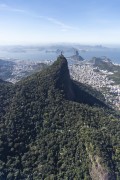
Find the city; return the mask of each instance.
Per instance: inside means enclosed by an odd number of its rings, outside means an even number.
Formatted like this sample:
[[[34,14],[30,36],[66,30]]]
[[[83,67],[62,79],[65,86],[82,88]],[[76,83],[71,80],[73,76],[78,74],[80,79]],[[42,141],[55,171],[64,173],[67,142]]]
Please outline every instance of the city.
[[[84,84],[87,84],[91,86],[102,93],[103,94],[105,98],[107,103],[112,106],[120,110],[120,84],[117,85],[113,83],[115,82],[109,78],[108,75],[110,75],[114,72],[108,72],[107,70],[105,71],[98,69],[98,67],[94,67],[93,64],[90,63],[86,61],[87,62],[81,62],[76,64],[70,65],[70,71],[71,77],[75,80]]]

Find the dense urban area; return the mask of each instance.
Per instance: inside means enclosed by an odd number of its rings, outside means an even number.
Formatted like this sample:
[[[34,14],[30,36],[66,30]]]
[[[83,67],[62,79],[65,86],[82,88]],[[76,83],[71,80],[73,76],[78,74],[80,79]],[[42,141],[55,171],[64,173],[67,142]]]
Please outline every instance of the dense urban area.
[[[113,74],[114,74],[114,72],[110,72],[106,70],[102,70],[98,67],[95,67],[94,64],[91,63],[86,61],[87,62],[83,62],[75,64],[70,66],[70,71],[71,77],[75,80],[85,84],[87,84],[91,86],[101,92],[102,92],[106,100],[106,102],[120,110],[120,84],[116,84],[109,76]]]

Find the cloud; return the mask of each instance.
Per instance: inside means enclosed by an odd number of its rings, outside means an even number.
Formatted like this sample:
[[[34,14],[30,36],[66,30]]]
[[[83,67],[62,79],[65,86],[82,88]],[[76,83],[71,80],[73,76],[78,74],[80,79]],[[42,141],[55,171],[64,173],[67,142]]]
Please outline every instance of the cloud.
[[[60,26],[62,31],[71,30],[69,29],[74,29],[74,28],[68,25],[67,25],[64,23],[60,21],[53,18],[48,17],[46,18],[49,22],[53,22],[52,23],[57,25]]]
[[[65,32],[69,30],[75,30],[78,28],[70,26],[62,22],[61,21],[54,18],[40,15],[37,15],[33,13],[31,13],[25,10],[11,7],[5,4],[0,4],[0,11],[8,11],[20,13],[24,14],[28,16],[30,16],[34,18],[41,19],[43,19],[50,22],[55,25],[57,25],[60,29],[61,31]]]
[[[0,11],[10,11],[15,12],[24,13],[27,12],[21,9],[13,8],[5,4],[0,4]]]
[[[38,18],[43,19],[50,22],[55,25],[57,25],[61,30],[61,31],[65,32],[69,30],[75,30],[78,28],[70,26],[54,18],[50,17],[42,16],[38,16],[34,15],[32,16]]]

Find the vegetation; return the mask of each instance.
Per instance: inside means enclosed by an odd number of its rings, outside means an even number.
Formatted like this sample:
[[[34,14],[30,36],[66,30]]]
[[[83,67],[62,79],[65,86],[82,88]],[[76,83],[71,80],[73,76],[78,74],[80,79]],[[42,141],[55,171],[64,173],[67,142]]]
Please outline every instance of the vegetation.
[[[14,62],[5,60],[1,60],[0,58],[0,79],[4,79],[4,80],[12,76],[13,66],[14,66]]]
[[[111,75],[109,75],[109,78],[113,80],[115,83],[116,84],[120,84],[120,65],[118,71],[116,71]]]
[[[113,74],[107,76],[114,81],[116,85],[117,84],[120,84],[120,66],[119,65],[115,65],[108,59],[107,58],[108,61],[107,62],[100,58],[98,58],[94,57],[90,62],[93,62],[94,64],[94,66],[96,66],[100,68],[102,70],[106,70],[113,73]]]
[[[0,83],[0,97],[1,103],[0,136],[0,179],[6,179],[11,180],[16,179],[31,179],[29,180],[48,179],[54,180],[61,179],[82,179],[86,180],[103,178],[101,179],[120,179],[120,125],[119,116],[114,113],[101,101],[92,95],[92,89],[89,94],[89,88],[85,92],[85,88],[70,79],[69,72],[66,59],[61,55],[56,62],[52,66],[25,79],[14,85],[9,84],[2,81]]]

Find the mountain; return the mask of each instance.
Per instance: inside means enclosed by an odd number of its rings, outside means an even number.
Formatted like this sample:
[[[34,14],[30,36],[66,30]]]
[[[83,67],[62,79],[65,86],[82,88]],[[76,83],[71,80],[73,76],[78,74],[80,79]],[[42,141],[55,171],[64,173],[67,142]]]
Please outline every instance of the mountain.
[[[80,56],[78,51],[76,49],[75,53],[76,54],[70,57],[70,58],[76,61],[84,61],[83,57]]]
[[[108,108],[104,103],[93,96],[91,91],[85,89],[82,85],[70,79],[67,61],[62,54],[53,65],[42,71],[32,75],[17,83],[15,85],[3,82],[0,82],[0,97],[2,100],[2,112],[0,120],[0,179],[70,179],[90,179],[97,180],[101,179],[106,180],[119,179],[120,175],[120,151],[119,146],[120,130],[119,115],[117,115]]]
[[[116,65],[114,65],[110,59],[106,57],[101,57],[103,58],[97,57],[93,57],[92,60],[88,61],[94,64],[93,65],[96,67],[99,67],[101,70],[114,71],[114,69]]]
[[[108,77],[114,81],[116,85],[117,84],[120,84],[120,77],[119,79],[120,75],[120,65],[113,64],[111,60],[105,57],[101,58],[97,58],[95,57],[89,62],[91,62],[95,65],[93,66],[100,68],[102,70],[109,71],[107,72],[111,72],[113,73],[108,76]]]

